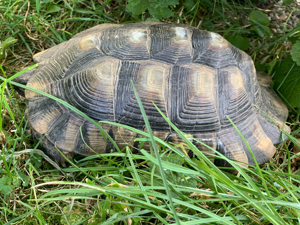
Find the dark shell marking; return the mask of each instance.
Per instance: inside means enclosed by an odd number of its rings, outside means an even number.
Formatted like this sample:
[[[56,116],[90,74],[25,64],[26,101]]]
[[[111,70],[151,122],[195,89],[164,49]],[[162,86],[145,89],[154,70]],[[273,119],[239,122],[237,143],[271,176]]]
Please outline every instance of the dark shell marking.
[[[48,93],[66,101],[97,121],[104,120],[117,122],[144,130],[144,122],[129,80],[133,81],[140,97],[155,135],[170,142],[178,143],[182,142],[155,108],[152,102],[182,131],[212,147],[228,157],[244,163],[254,164],[251,154],[240,137],[227,118],[228,115],[236,125],[249,144],[259,164],[268,161],[275,152],[274,144],[281,142],[281,130],[253,105],[258,106],[281,126],[287,118],[287,108],[270,88],[266,77],[259,76],[259,82],[250,56],[236,48],[217,34],[178,24],[144,23],[122,25],[102,24],[76,35],[70,40],[38,54],[34,58],[38,65],[27,85],[31,87]],[[55,151],[54,144],[64,152],[86,155],[95,154],[90,148],[99,153],[111,150],[111,144],[105,142],[99,130],[91,123],[59,103],[33,92],[25,90],[26,96],[29,100],[28,113],[30,124],[37,136],[45,135],[44,146],[57,161],[62,161]],[[134,141],[138,134],[119,127],[103,126],[121,149],[129,143],[133,146],[139,145]],[[209,149],[193,140],[199,150],[212,153]],[[79,132],[81,126],[83,141]],[[219,159],[216,164],[224,164]]]

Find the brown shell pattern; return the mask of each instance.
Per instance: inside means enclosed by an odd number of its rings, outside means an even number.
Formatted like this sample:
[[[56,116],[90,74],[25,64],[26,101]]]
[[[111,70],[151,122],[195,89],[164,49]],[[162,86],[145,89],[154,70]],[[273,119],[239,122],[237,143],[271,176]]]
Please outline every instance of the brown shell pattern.
[[[255,106],[264,111],[282,127],[288,114],[286,107],[270,88],[268,79],[263,76],[257,77],[251,58],[244,52],[236,48],[217,34],[178,24],[148,23],[137,23],[124,25],[104,24],[97,26],[78,34],[70,40],[38,54],[34,58],[38,65],[27,85],[31,87],[48,93],[66,101],[97,121],[107,120],[125,124],[143,130],[144,122],[129,80],[134,82],[155,135],[164,140],[175,143],[182,143],[181,139],[171,128],[155,108],[152,102],[182,131],[217,150],[226,156],[242,163],[254,164],[253,158],[245,144],[226,116],[234,122],[250,146],[259,164],[268,161],[275,152],[274,144],[281,142],[281,131],[270,119]],[[67,154],[72,152],[85,155],[110,151],[112,146],[104,140],[100,132],[94,125],[56,101],[30,91],[25,90],[25,94],[29,101],[28,114],[30,123],[37,137],[45,134],[45,147],[58,162],[60,156],[50,150],[55,145]],[[102,125],[121,149],[129,144],[135,147],[139,145],[134,140],[139,135],[124,128]],[[195,145],[202,151],[212,153],[214,152],[194,140]],[[223,160],[214,160],[217,165],[224,165]],[[80,127],[84,138],[81,138]]]

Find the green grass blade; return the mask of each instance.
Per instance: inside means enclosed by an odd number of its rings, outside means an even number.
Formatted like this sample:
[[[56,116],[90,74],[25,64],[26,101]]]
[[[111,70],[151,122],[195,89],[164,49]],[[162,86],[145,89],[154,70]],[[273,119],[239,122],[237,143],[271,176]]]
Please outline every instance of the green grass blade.
[[[134,86],[134,84],[131,80],[131,82],[134,92],[136,98],[145,122],[146,127],[150,137],[149,137],[153,148],[154,150],[155,155],[158,162],[159,169],[161,174],[164,185],[166,188],[166,190],[169,200],[170,207],[172,211],[172,213],[176,221],[176,223],[180,224],[180,221],[177,215],[177,213],[174,207],[172,198],[170,190],[168,187],[168,185],[164,171],[164,169],[163,169],[160,157],[153,135],[151,127],[144,109],[142,103]]]

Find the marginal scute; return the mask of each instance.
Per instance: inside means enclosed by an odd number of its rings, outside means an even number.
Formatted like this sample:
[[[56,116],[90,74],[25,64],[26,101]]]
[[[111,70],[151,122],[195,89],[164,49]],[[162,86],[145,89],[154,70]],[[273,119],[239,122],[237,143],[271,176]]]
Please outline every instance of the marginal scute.
[[[269,160],[274,154],[276,150],[272,142],[269,138],[264,132],[259,122],[256,117],[252,115],[240,124],[237,124],[237,127],[251,148],[252,151],[259,165]],[[254,160],[253,160],[251,155],[244,142],[243,141],[244,149],[248,150],[246,152],[248,156],[250,164],[254,165]]]
[[[246,152],[247,150],[248,149],[244,149],[243,142],[241,138],[239,136],[237,132],[233,127],[230,127],[221,131],[220,131],[218,135],[219,141],[217,148],[218,151],[228,158],[233,159],[237,161],[242,165],[249,163],[249,160]]]
[[[74,149],[76,145],[76,139],[73,137],[76,137],[80,130],[80,128],[83,124],[85,120],[84,118],[74,113],[69,112],[65,112],[60,115],[60,116],[52,125],[47,131],[46,133],[46,137],[59,148],[66,151],[72,152]]]
[[[47,60],[52,57],[55,53],[55,52],[65,48],[67,44],[67,42],[64,42],[59,44],[55,46],[54,46],[51,48],[35,54],[33,57],[34,61],[37,63],[39,63],[45,60]]]
[[[75,35],[72,39],[34,56],[34,60],[38,62],[38,67],[32,72],[27,86],[47,93],[65,101],[95,121],[109,121],[124,124],[146,132],[144,119],[132,87],[133,82],[145,111],[154,135],[163,140],[177,144],[178,148],[188,150],[183,140],[172,128],[161,115],[157,108],[179,129],[184,132],[186,136],[197,148],[208,156],[215,155],[213,149],[243,165],[254,164],[254,159],[239,133],[243,136],[251,148],[259,164],[266,162],[273,156],[276,148],[272,145],[282,141],[282,132],[272,121],[283,127],[287,117],[287,108],[270,87],[271,78],[258,74],[257,81],[255,68],[250,56],[236,48],[219,35],[180,24],[167,24],[156,22],[130,24],[102,24]],[[93,154],[114,151],[118,146],[121,150],[128,145],[136,151],[140,145],[140,135],[127,129],[103,123],[102,127],[117,146],[103,136],[98,127],[77,114],[62,104],[35,92],[26,90],[25,95],[29,99],[28,112],[29,123],[35,137],[39,139],[45,134],[45,138],[41,143],[56,160],[63,161],[55,147],[59,148],[68,155],[75,153],[87,156]],[[217,157],[214,162],[218,165],[230,165],[226,161]],[[150,145],[147,141],[142,147],[150,150]],[[239,131],[235,130],[228,118],[235,124]],[[289,127],[285,126],[285,130],[289,133]]]
[[[176,133],[169,133],[166,140],[167,141],[173,144],[175,144],[175,145],[178,149],[182,148],[181,149],[188,147],[187,146],[186,142],[185,144],[181,136]],[[185,139],[186,137],[189,141],[193,142],[193,136],[190,134],[185,134]]]
[[[137,137],[137,133],[121,127],[114,126],[113,128],[114,140],[117,144],[121,151],[124,147],[128,146],[132,148],[133,148],[135,138]]]
[[[241,145],[241,142],[237,142],[239,143],[234,143],[228,144],[227,143],[226,148],[229,152],[232,157],[232,159],[236,160],[240,165],[247,166],[247,165],[249,162],[246,152],[244,150],[243,145]]]
[[[260,124],[265,133],[272,142],[273,144],[277,144],[283,141],[284,140],[282,134],[281,129],[279,129],[279,127],[283,129],[282,130],[285,130],[285,132],[290,133],[290,127],[285,124],[277,119],[277,121],[278,125],[274,124],[271,119],[268,118],[264,113],[259,110],[261,109],[257,109],[257,116]]]
[[[46,55],[44,54],[49,52],[49,49],[45,50],[41,52],[37,53],[33,56],[33,58],[35,61],[36,62],[42,61],[41,60],[43,56],[44,55]]]
[[[212,157],[216,154],[214,150],[211,149],[217,149],[217,137],[216,133],[202,133],[198,134],[194,134],[192,137],[198,141],[193,140],[193,144],[202,152],[213,162],[214,162],[214,157]],[[206,145],[208,146],[205,146]]]
[[[266,87],[270,87],[271,83],[272,83],[272,79],[271,76],[269,76],[265,74],[262,72],[259,71],[255,74],[257,74],[257,78],[259,85]]]
[[[168,138],[169,134],[168,132],[156,131],[155,130],[151,132],[154,134],[152,135],[164,141],[165,140]],[[152,145],[150,141],[147,141],[143,143],[142,147],[143,148],[141,149],[150,150]],[[145,127],[143,130],[144,132],[148,133],[147,129]],[[160,147],[160,145],[157,141],[156,143],[157,147]],[[139,136],[140,138],[139,134],[137,137]],[[141,144],[140,142],[139,144]]]
[[[31,81],[31,82],[27,84],[28,87],[41,91],[48,93],[50,92],[50,85],[48,84],[43,85],[40,81],[36,80],[35,81]],[[28,100],[29,99],[40,96],[42,96],[36,92],[28,90],[27,88],[25,91],[25,96]]]
[[[56,121],[59,117],[63,111],[63,110],[56,101],[53,100],[46,97],[37,97],[39,98],[32,99],[29,103],[29,109],[27,114],[28,114],[30,124],[35,130],[37,132],[42,135],[46,133],[52,123]],[[37,107],[38,104],[41,107]]]
[[[276,149],[273,144],[271,140],[266,136],[258,121],[256,120],[255,119],[256,130],[252,131],[253,135],[253,140],[249,140],[249,141],[251,145],[253,141],[253,145],[257,146],[258,149],[264,150],[266,151],[263,151],[267,159],[270,159],[275,153]]]
[[[100,24],[98,25],[81,32],[75,35],[71,40],[76,39],[80,40],[82,38],[91,34],[94,35],[105,30],[109,29],[118,28],[122,26],[122,25],[117,24],[103,23],[105,24]]]
[[[101,133],[100,129],[90,122],[89,121],[85,121],[77,135],[75,139],[76,141],[76,148],[72,151],[75,153],[80,154],[86,156],[93,155],[97,153],[100,154],[105,152],[108,142],[108,138],[104,139]],[[107,124],[101,124],[101,127],[108,133],[110,129],[111,126]]]

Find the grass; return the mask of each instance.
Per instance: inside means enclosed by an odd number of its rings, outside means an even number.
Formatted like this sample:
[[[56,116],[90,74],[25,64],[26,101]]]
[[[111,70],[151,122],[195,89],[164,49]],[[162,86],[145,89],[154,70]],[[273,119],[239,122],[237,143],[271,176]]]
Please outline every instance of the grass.
[[[1,101],[0,142],[2,148],[0,156],[0,224],[7,224],[281,224],[298,224],[300,211],[299,197],[300,183],[299,161],[300,111],[299,106],[290,111],[288,122],[292,130],[289,139],[280,145],[274,158],[264,165],[245,168],[232,161],[228,161],[239,174],[235,175],[218,168],[186,138],[185,134],[173,127],[187,144],[177,145],[167,143],[153,136],[146,117],[144,117],[148,133],[120,125],[141,134],[140,142],[149,141],[153,147],[153,154],[141,149],[139,154],[133,154],[128,147],[121,151],[82,158],[75,158],[74,163],[60,172],[44,159],[44,155],[38,149],[38,141],[31,137],[24,114],[27,102],[15,93],[9,82],[18,72],[32,64],[32,55],[71,38],[74,34],[100,23],[122,23],[135,22],[152,18],[147,11],[139,16],[134,16],[125,8],[125,2],[113,1],[1,1],[0,6],[0,42],[13,38],[19,40],[7,47],[1,59],[2,82],[0,90]],[[217,32],[228,38],[234,34],[240,34],[251,43],[250,48],[246,50],[258,64],[271,70],[275,68],[273,64],[286,57],[289,51],[288,39],[296,33],[297,29],[262,37],[253,32],[253,23],[243,22],[250,12],[260,7],[247,2],[240,5],[234,1],[206,1],[187,1],[171,8],[174,13],[173,18],[165,18],[160,21],[182,23]],[[191,159],[185,154],[190,149],[198,158]],[[62,103],[78,113],[82,113],[68,104]],[[30,154],[18,153],[26,148]],[[225,158],[221,154],[216,157]],[[187,2],[193,2],[190,7]],[[101,123],[114,123],[101,121]],[[87,119],[86,115],[80,114]]]

